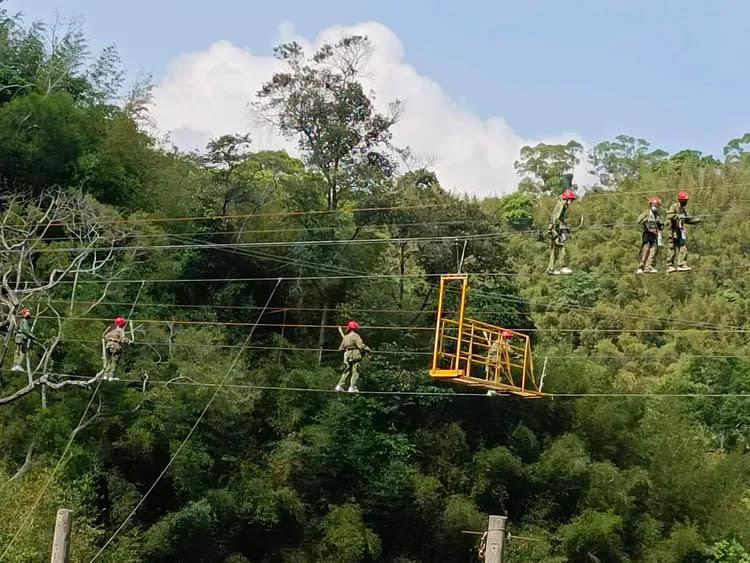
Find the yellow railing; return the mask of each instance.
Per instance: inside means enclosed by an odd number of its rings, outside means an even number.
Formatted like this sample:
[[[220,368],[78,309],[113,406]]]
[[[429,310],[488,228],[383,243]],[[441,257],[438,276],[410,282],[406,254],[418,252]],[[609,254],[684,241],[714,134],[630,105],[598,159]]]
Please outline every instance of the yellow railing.
[[[504,338],[500,335],[506,329],[487,323],[465,318],[465,308],[467,277],[464,273],[441,276],[435,337],[430,375],[434,378],[447,378],[462,384],[485,387],[503,393],[508,393],[524,397],[539,397],[543,394],[535,378],[529,337],[522,333],[510,330],[512,337]],[[445,312],[445,299],[447,287],[450,282],[459,282],[460,290],[453,294],[458,300],[455,311]]]

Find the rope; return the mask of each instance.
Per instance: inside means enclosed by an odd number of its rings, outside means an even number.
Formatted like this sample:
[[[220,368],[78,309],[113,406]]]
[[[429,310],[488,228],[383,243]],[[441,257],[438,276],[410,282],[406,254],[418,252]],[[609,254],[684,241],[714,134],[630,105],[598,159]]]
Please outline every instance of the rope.
[[[33,251],[39,253],[68,253],[82,250],[93,251],[100,250],[105,252],[114,251],[151,250],[174,250],[223,248],[251,248],[309,246],[325,246],[371,244],[381,244],[419,242],[447,242],[491,239],[506,236],[502,233],[495,232],[463,235],[428,236],[403,238],[344,239],[305,240],[289,241],[247,242],[231,243],[203,243],[181,244],[145,245],[116,246],[112,247],[104,246],[91,248],[73,247],[62,248],[56,247],[39,248]],[[23,248],[6,250],[5,252],[28,252]]]
[[[502,391],[498,391],[498,395],[488,395],[484,393],[455,392],[451,391],[415,391],[361,390],[356,393],[339,392],[329,388],[294,387],[274,385],[217,383],[194,381],[186,381],[177,378],[169,380],[148,380],[148,384],[171,385],[229,389],[307,393],[339,394],[346,395],[399,396],[471,397],[491,399],[505,396]],[[750,393],[675,393],[667,392],[661,393],[635,392],[588,392],[586,393],[545,393],[542,397],[551,398],[687,398],[750,398]],[[91,379],[86,376],[74,374],[50,373],[50,375],[75,379]],[[142,384],[143,380],[119,378],[106,383],[135,383]]]
[[[340,213],[353,213],[383,211],[393,211],[450,207],[454,203],[434,204],[400,206],[382,207],[346,208],[330,210],[263,212],[244,214],[235,214],[192,216],[162,217],[131,219],[118,219],[98,222],[102,224],[121,224],[160,223],[194,221],[213,220],[232,219],[258,217],[273,217],[317,215],[332,215]],[[52,223],[54,227],[60,223]]]
[[[712,327],[705,328],[591,328],[593,332],[606,333],[703,333],[741,334],[750,333],[750,328],[730,327]],[[257,323],[237,321],[209,321],[166,319],[151,319],[137,318],[129,321],[150,324],[169,324],[207,326],[253,326]],[[256,326],[267,328],[317,328],[338,329],[340,325],[336,324],[325,325],[304,323],[260,323]],[[435,326],[429,326],[371,325],[362,324],[361,328],[369,330],[435,331]],[[526,333],[572,333],[581,332],[582,328],[522,328],[504,327]],[[69,320],[100,321],[108,322],[110,318],[100,317],[73,316],[65,318]],[[47,319],[54,319],[54,316],[41,315],[36,318]]]
[[[150,487],[125,519],[105,543],[99,551],[95,554],[90,563],[96,560],[107,548],[132,517],[143,504],[168,470],[192,436],[216,398],[219,392],[224,386],[231,375],[245,348],[249,343],[257,326],[257,324],[251,329],[242,346],[235,356],[227,371],[219,384],[215,384],[216,388],[214,392],[182,442],[170,459],[164,468],[154,481]],[[269,304],[282,280],[278,280],[276,285],[270,294],[266,302],[266,306]],[[261,311],[258,317],[257,321],[259,321],[265,311]]]
[[[3,552],[0,556],[0,562],[7,555],[13,544],[23,530],[28,524],[33,514],[63,463],[68,452],[81,426],[84,422],[87,415],[99,390],[101,383],[100,379],[78,423],[71,432],[67,443],[60,457],[51,474],[37,496],[31,508],[20,526]]]

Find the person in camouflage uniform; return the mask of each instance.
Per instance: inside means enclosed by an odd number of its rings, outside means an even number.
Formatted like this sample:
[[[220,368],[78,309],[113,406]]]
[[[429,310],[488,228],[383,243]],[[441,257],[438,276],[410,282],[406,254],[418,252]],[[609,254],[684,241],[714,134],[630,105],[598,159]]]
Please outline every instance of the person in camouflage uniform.
[[[129,342],[126,336],[124,328],[126,321],[122,316],[116,316],[113,321],[113,325],[106,328],[103,337],[103,341],[104,353],[102,375],[105,380],[112,380],[121,353],[122,345]]]
[[[486,377],[490,377],[490,372],[494,373],[494,365],[499,364],[500,366],[499,373],[501,377],[504,374],[510,375],[510,341],[514,335],[511,330],[503,329],[500,334],[498,339],[491,342],[488,352],[488,364],[485,370]]]
[[[347,378],[351,377],[348,389],[348,392],[358,392],[357,383],[359,375],[359,365],[365,352],[370,352],[372,351],[363,341],[357,332],[359,326],[357,321],[351,320],[347,324],[347,332],[343,335],[341,343],[339,347],[339,351],[344,351],[344,358],[345,368],[339,381],[335,388],[336,391],[343,391],[346,384]]]
[[[25,307],[20,312],[22,319],[15,333],[15,341],[16,347],[12,369],[12,371],[25,371],[24,365],[26,361],[26,357],[30,347],[31,343],[34,338],[30,321],[31,313],[29,309]]]
[[[570,189],[566,189],[562,194],[553,211],[548,228],[548,232],[550,236],[550,257],[547,270],[549,275],[568,274],[573,272],[567,266],[567,254],[565,242],[570,230],[566,222],[566,214],[569,203],[576,198],[575,193]],[[562,266],[559,270],[555,267],[558,263]]]
[[[650,273],[657,273],[658,271],[654,266],[654,261],[661,243],[661,233],[664,226],[660,214],[661,199],[657,197],[652,197],[649,202],[649,209],[643,212],[638,219],[638,223],[642,228],[642,243],[639,255],[639,264],[635,274]]]
[[[670,222],[670,229],[669,248],[667,260],[667,272],[670,273],[677,271],[688,271],[693,269],[687,265],[687,248],[686,244],[687,236],[686,226],[689,224],[696,224],[700,222],[699,218],[689,217],[686,211],[689,195],[687,191],[679,191],[677,199],[679,201],[671,205],[667,213],[667,218]]]

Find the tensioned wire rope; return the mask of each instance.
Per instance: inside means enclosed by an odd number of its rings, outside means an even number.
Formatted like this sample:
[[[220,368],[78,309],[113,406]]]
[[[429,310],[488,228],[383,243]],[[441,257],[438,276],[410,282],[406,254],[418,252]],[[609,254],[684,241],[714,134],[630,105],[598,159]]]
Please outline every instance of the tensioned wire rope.
[[[572,304],[557,305],[549,304],[537,299],[531,299],[503,294],[495,294],[472,290],[472,293],[498,301],[509,301],[541,306],[558,310],[570,309],[574,310],[589,311],[593,314],[602,316],[611,315],[625,316],[636,319],[651,320],[684,324],[692,326],[702,326],[722,328],[718,325],[696,321],[667,318],[623,312],[615,310],[599,310],[594,307]],[[122,284],[139,283],[208,283],[263,282],[272,281],[279,278],[263,277],[214,278],[152,279],[147,278],[139,279],[78,280],[78,284],[91,283],[118,283]],[[340,274],[335,275],[299,276],[281,276],[282,281],[298,282],[308,280],[322,280],[377,279],[381,280],[407,278],[439,278],[442,274]],[[518,275],[510,273],[477,272],[467,274],[474,278]],[[59,283],[73,283],[73,280],[63,280]],[[719,268],[707,268],[706,270],[713,271]],[[533,313],[520,312],[525,315],[533,315]],[[731,330],[743,330],[737,326]],[[740,268],[750,268],[750,265],[745,265]],[[682,273],[673,275],[690,275]],[[693,271],[701,271],[700,268]]]
[[[272,254],[258,251],[230,251],[255,257],[268,257],[265,259],[281,262],[288,262],[297,265],[302,265],[313,269],[320,270],[321,266],[317,264],[298,259],[282,258]],[[698,321],[687,321],[679,319],[667,319],[659,317],[612,311],[612,314],[653,321],[672,322],[684,324],[692,326],[704,326],[714,328],[721,326],[714,323],[705,323]],[[480,295],[491,299],[536,305],[540,305],[549,308],[553,307],[538,300],[534,301],[511,295],[494,293],[490,294],[474,291],[473,294]],[[582,305],[569,304],[568,308],[590,311],[594,314],[603,316],[610,313],[609,311],[604,312],[592,307],[580,306]],[[350,274],[367,274],[359,271],[337,267],[332,268],[326,267],[329,271],[334,270]],[[518,312],[531,318],[534,314],[530,312]],[[436,285],[432,284],[432,290],[437,289]],[[556,310],[560,307],[555,307]]]
[[[214,242],[198,240],[196,242],[179,244],[129,244],[123,245],[63,247],[51,246],[34,249],[33,253],[64,253],[85,251],[89,252],[96,251],[116,252],[137,251],[197,250],[218,248],[235,249],[284,247],[349,246],[379,244],[440,243],[500,240],[522,235],[544,233],[546,229],[539,228],[522,231],[499,231],[469,234],[465,233],[409,237],[388,237],[362,239],[352,238],[296,240],[282,240],[239,242]],[[610,231],[616,229],[630,229],[637,230],[638,225],[634,222],[630,224],[614,223],[585,227],[585,231]],[[10,248],[2,252],[19,253],[29,251],[22,248]],[[162,235],[166,238],[181,238],[179,233]],[[709,215],[695,215],[691,217],[708,217]],[[726,214],[715,214],[711,216],[722,216]],[[368,227],[364,225],[360,230]]]
[[[208,401],[185,437],[160,473],[132,510],[115,531],[91,560],[91,562],[95,561],[106,549],[143,504],[172,465],[197,428],[200,424],[221,390],[227,383],[246,346],[250,343],[257,324],[251,328],[251,329],[242,346],[235,356],[226,372],[218,384],[216,384],[214,392],[210,397]],[[270,293],[266,302],[266,306],[270,303],[281,281],[279,280]],[[259,321],[265,311],[261,311],[257,319]]]
[[[274,217],[336,214],[341,213],[353,213],[383,211],[394,211],[448,207],[455,206],[456,202],[449,203],[413,205],[352,208],[344,207],[332,210],[284,211],[261,212],[242,214],[221,214],[192,216],[160,217],[125,219],[115,219],[99,222],[99,224],[146,223],[160,223],[194,221],[211,221],[225,219],[260,217]],[[750,186],[750,182],[729,183],[678,188],[670,187],[639,191],[633,190],[620,190],[616,189],[586,192],[579,197],[606,197],[653,194],[657,192],[674,192],[682,190],[693,191],[712,190],[743,186]],[[55,225],[61,223],[51,223]]]
[[[379,390],[361,390],[356,393],[339,392],[329,388],[280,386],[257,384],[242,384],[207,382],[195,381],[188,378],[177,377],[169,380],[146,380],[146,384],[164,385],[189,386],[197,387],[256,390],[333,394],[347,396],[365,395],[380,396],[430,396],[450,398],[455,397],[496,398],[504,395],[504,392],[494,396],[489,396],[484,393],[455,392],[449,387],[445,387],[446,391],[416,391],[401,390],[397,391]],[[697,393],[661,392],[654,393],[640,392],[591,392],[589,393],[546,393],[541,397],[556,398],[727,398],[750,398],[750,393]],[[118,378],[106,383],[137,383],[141,385],[145,383],[143,379]],[[88,377],[76,374],[50,373],[50,375],[75,379],[89,379]]]
[[[447,221],[427,221],[404,223],[369,223],[346,225],[312,226],[306,227],[267,229],[217,230],[205,230],[173,233],[168,231],[164,231],[157,233],[145,233],[135,232],[125,234],[123,238],[128,239],[157,238],[178,238],[184,236],[208,236],[250,234],[265,234],[343,230],[357,230],[422,226],[433,226],[437,227],[483,223],[495,224],[492,217],[488,215],[484,218],[478,218]],[[690,216],[700,218],[721,217],[731,215],[749,215],[750,211],[725,211],[714,213],[702,213]],[[631,228],[635,225],[625,225],[618,222],[581,227],[586,231],[601,229]],[[543,227],[533,229],[515,230],[504,231],[501,235],[508,238],[522,235],[535,234],[545,230]],[[45,237],[43,241],[60,241],[71,240],[70,236]],[[633,211],[633,216],[637,215],[637,211]]]
[[[604,316],[614,314],[621,316],[629,316],[633,318],[642,318],[646,320],[657,320],[663,322],[677,322],[694,326],[707,326],[713,329],[721,328],[718,325],[688,321],[680,319],[668,319],[650,316],[639,316],[635,314],[615,311],[599,311],[594,308],[571,304],[564,306],[555,306],[554,309],[572,309],[589,311],[593,314]],[[270,278],[266,277],[254,278],[234,278],[239,281],[271,281],[275,279],[281,279],[285,281],[299,281],[305,279],[337,279],[355,277],[378,278],[384,275],[372,274],[356,274],[350,274],[319,276],[303,276]],[[473,293],[492,299],[540,305],[547,307],[552,307],[540,301],[535,301],[508,295],[489,294],[473,291]],[[286,262],[302,263],[306,266],[316,269],[321,269],[320,265],[294,259],[283,258],[270,255],[270,259]],[[417,278],[433,276],[437,277],[441,274],[413,274]],[[493,275],[493,273],[479,273],[468,275],[476,276]],[[406,277],[398,274],[383,276],[387,277]],[[726,330],[744,330],[739,327],[733,327]],[[216,281],[232,281],[223,278]],[[335,266],[334,270],[345,270]],[[530,317],[533,313],[527,313]],[[310,325],[303,328],[311,328]]]
[[[750,358],[750,354],[722,354],[656,353],[605,355],[595,354],[555,354],[545,353],[540,355],[552,359],[575,359],[584,360],[603,359],[620,360],[668,358],[705,359],[739,359]],[[186,348],[229,349],[240,349],[241,345],[213,343],[155,342],[143,341],[131,342],[128,346],[165,347]],[[306,347],[261,345],[245,347],[249,350],[266,351],[321,352],[321,347]],[[432,356],[432,350],[426,349],[422,350],[375,350],[371,353],[375,355]],[[99,344],[101,340],[87,339],[72,339],[62,338],[61,342]],[[339,348],[323,348],[322,352],[340,352]],[[9,368],[1,368],[0,371],[13,371]]]
[[[498,296],[495,295],[491,295],[488,297],[494,298]],[[314,328],[319,328],[319,325],[315,325]],[[319,352],[321,351],[319,350],[318,350]],[[404,352],[407,353],[409,352]],[[558,331],[559,333],[559,330]]]
[[[485,294],[480,295],[501,300],[529,304],[548,308],[544,313],[568,309],[588,312],[595,316],[622,316],[642,320],[654,320],[662,322],[710,328],[722,328],[718,324],[699,321],[692,321],[675,318],[658,317],[625,312],[614,309],[610,310],[600,310],[595,307],[571,304],[560,305],[548,304],[543,301],[535,299],[527,299],[506,294]],[[437,313],[435,309],[384,309],[361,307],[313,307],[287,306],[268,307],[268,314],[289,312],[300,313],[308,313],[321,312],[325,310],[332,313],[368,313],[396,315],[433,316]],[[136,308],[183,309],[190,309],[210,311],[252,311],[261,309],[261,306],[244,305],[191,304],[148,302],[139,304]],[[75,304],[88,305],[95,307],[117,307],[130,306],[131,303],[120,301],[86,301],[76,300]],[[508,310],[483,310],[472,311],[472,315],[480,316],[504,314]],[[52,299],[51,302],[70,304],[70,299]],[[516,314],[532,316],[538,313],[516,312]],[[735,315],[744,318],[748,315]],[[446,311],[450,313],[456,311]]]
[[[497,297],[496,295],[492,295],[490,296],[494,298]],[[314,328],[318,328],[319,326],[320,325],[315,325]],[[299,277],[298,275],[296,279],[300,279],[300,275]],[[428,327],[428,330],[431,330],[431,327]],[[560,329],[556,329],[558,333],[560,330]],[[402,277],[404,276],[400,276],[398,277]],[[410,329],[413,327],[409,327]],[[415,327],[413,328],[417,328],[419,327]],[[601,314],[598,312],[597,312],[597,313]],[[392,327],[387,327],[390,328]],[[421,278],[421,275],[420,276]],[[653,332],[653,329],[652,330]]]
[[[591,328],[592,332],[614,333],[625,332],[648,333],[701,333],[705,332],[718,333],[750,333],[750,328],[733,327],[731,328]],[[233,326],[237,327],[252,326],[256,323],[235,321],[170,320],[160,319],[134,318],[131,322],[162,325],[176,324],[181,325],[216,326]],[[318,328],[335,329],[339,328],[341,324],[285,323],[260,323],[256,326],[267,328]],[[364,329],[389,331],[393,330],[406,331],[435,331],[435,326],[383,325],[360,325]],[[582,332],[582,328],[518,328],[519,332],[555,333],[560,332]],[[70,316],[65,319],[80,321],[99,321],[110,322],[110,317]],[[54,319],[58,317],[41,315],[36,318]]]
[[[56,284],[67,284],[76,283],[80,284],[103,283],[117,284],[150,283],[221,283],[259,281],[272,281],[278,278],[271,276],[258,276],[256,277],[215,278],[130,278],[126,279],[120,278],[101,278],[73,281],[75,280],[61,280]],[[394,279],[437,278],[446,274],[434,273],[394,274],[371,274],[364,273],[360,274],[289,276],[282,276],[282,281],[328,280],[333,279],[345,280],[350,279]],[[467,272],[470,277],[517,277],[525,274],[517,272]],[[692,268],[691,271],[713,271],[738,270],[750,268],[750,264],[723,266],[712,266],[704,268]],[[682,272],[674,273],[675,278],[682,276],[690,275]],[[646,279],[654,278],[654,275],[643,274]],[[545,274],[544,277],[552,277]],[[38,282],[42,285],[46,283]]]
[[[76,436],[80,430],[99,390],[102,381],[100,378],[78,423],[73,429],[70,434],[68,440],[62,453],[51,473],[40,490],[31,508],[0,556],[0,561],[3,560],[20,534],[28,524],[31,519],[33,514],[63,463],[69,451]]]
[[[620,316],[627,316],[633,318],[642,318],[646,320],[656,320],[664,322],[672,322],[686,324],[692,326],[706,326],[714,328],[721,328],[713,323],[704,323],[679,319],[666,319],[662,318],[615,311],[603,311],[588,307],[572,304],[562,306],[554,306],[555,310],[568,309],[589,310],[594,314],[604,316],[610,314],[616,314]],[[492,299],[540,305],[549,308],[553,307],[542,302],[510,296],[483,293],[474,291],[473,293]],[[306,279],[335,279],[358,277],[374,278],[380,276],[376,274],[347,274],[343,276],[298,276],[281,279],[300,281]],[[219,279],[210,279],[210,281],[269,281],[276,278],[239,278],[229,279],[221,278]],[[279,257],[268,254],[268,259],[283,262],[290,262],[299,263],[303,261]],[[472,276],[483,276],[493,275],[497,273],[476,273]],[[392,274],[384,277],[406,277],[411,275]],[[320,264],[305,263],[317,269],[322,269]],[[428,277],[432,274],[415,274],[414,277]],[[169,280],[174,282],[191,281],[209,281],[205,280]],[[134,280],[142,283],[149,280]],[[736,327],[730,330],[743,330]],[[335,270],[344,270],[341,268],[331,268]],[[114,281],[130,281],[128,280],[110,280]],[[100,281],[98,280],[81,280],[84,281]],[[523,313],[530,316],[533,313]],[[438,273],[432,276],[439,276]]]

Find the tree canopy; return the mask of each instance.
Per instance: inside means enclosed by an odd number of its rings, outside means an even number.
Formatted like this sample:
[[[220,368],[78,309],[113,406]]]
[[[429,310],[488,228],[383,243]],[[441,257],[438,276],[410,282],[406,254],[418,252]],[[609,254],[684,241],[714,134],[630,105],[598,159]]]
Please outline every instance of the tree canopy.
[[[399,112],[381,114],[360,80],[369,41],[350,36],[309,56],[293,43],[276,50],[288,67],[247,98],[280,131],[299,142],[299,156],[254,149],[253,130],[227,131],[196,155],[165,148],[145,128],[148,83],[121,100],[122,74],[113,48],[93,57],[76,25],[54,35],[42,24],[25,25],[0,8],[0,338],[0,560],[41,562],[49,558],[55,510],[73,509],[72,560],[124,562],[457,562],[477,560],[480,535],[491,513],[509,516],[508,562],[739,563],[750,561],[750,427],[747,398],[750,385],[748,220],[745,193],[750,184],[747,133],[728,141],[723,162],[688,148],[671,155],[636,137],[620,136],[585,153],[579,142],[523,148],[519,157],[520,190],[481,201],[446,191],[432,169],[402,170],[390,133]],[[475,318],[530,334],[537,368],[546,364],[544,390],[557,396],[531,401],[495,397],[428,378],[438,279],[460,268],[470,274],[468,307]],[[640,235],[636,219],[653,194],[671,203],[679,189],[691,191],[691,211],[705,220],[688,235],[694,271],[676,276],[634,276]],[[573,276],[545,276],[548,217],[573,168],[585,157],[603,181],[596,189],[578,186],[579,199],[570,205],[571,225],[587,219],[569,240]],[[379,394],[333,394],[341,363],[339,327],[354,317],[373,353],[364,360],[361,389]],[[114,381],[102,380],[102,332],[116,314],[127,317],[127,337]],[[23,372],[9,370],[22,306],[31,308],[34,337]]]

